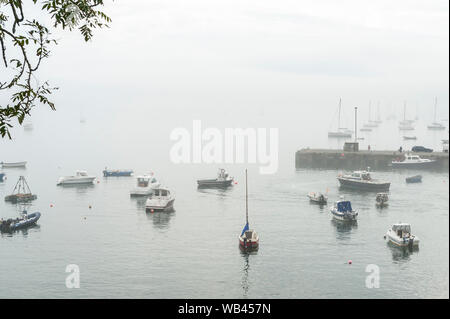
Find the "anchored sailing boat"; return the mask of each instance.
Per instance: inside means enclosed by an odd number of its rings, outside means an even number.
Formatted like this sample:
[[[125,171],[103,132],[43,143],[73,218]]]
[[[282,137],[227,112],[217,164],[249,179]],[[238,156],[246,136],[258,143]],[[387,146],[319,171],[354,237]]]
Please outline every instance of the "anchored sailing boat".
[[[338,117],[338,126],[336,131],[329,131],[328,133],[328,137],[347,138],[347,137],[351,138],[352,136],[352,131],[346,128],[341,128],[340,126],[341,108],[341,99],[339,100]]]
[[[243,250],[245,251],[256,250],[259,248],[259,237],[257,233],[249,228],[248,215],[248,191],[247,172],[247,168],[245,172],[246,182],[246,224],[243,229],[241,234],[239,237],[239,247]]]
[[[371,101],[369,101],[369,116],[368,123],[364,125],[364,127],[369,128],[373,128],[378,126],[378,124],[374,121],[371,120]]]
[[[433,130],[445,130],[445,126],[440,123],[439,124],[436,120],[437,102],[437,96],[435,99],[434,117],[434,121],[429,126],[428,124],[428,129]]]
[[[413,120],[407,120],[406,117],[406,100],[404,103],[404,116],[402,121],[400,121],[399,125],[399,129],[402,130],[414,130],[414,127],[412,126]]]

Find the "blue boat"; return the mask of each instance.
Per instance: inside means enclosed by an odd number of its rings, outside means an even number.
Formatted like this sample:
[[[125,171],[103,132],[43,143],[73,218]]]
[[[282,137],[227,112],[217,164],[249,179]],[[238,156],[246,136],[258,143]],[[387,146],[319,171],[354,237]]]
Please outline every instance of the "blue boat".
[[[0,173],[0,182],[3,182],[4,180],[5,174],[4,173]]]
[[[28,214],[25,210],[20,218],[5,220],[7,221],[0,220],[0,231],[3,232],[9,232],[30,227],[36,224],[36,223],[39,219],[41,215],[39,212],[34,212],[36,213]]]
[[[104,177],[117,176],[130,176],[133,174],[133,170],[119,170],[121,169],[115,170],[110,170],[106,169],[102,171],[104,172],[103,173]]]
[[[422,177],[421,175],[417,175],[415,176],[408,177],[404,180],[406,180],[406,183],[420,183],[422,181]]]
[[[331,213],[333,217],[334,218],[341,221],[356,221],[358,214],[355,210],[352,209],[351,203],[350,201],[346,201],[341,198],[341,200],[337,201],[334,205],[330,210]]]

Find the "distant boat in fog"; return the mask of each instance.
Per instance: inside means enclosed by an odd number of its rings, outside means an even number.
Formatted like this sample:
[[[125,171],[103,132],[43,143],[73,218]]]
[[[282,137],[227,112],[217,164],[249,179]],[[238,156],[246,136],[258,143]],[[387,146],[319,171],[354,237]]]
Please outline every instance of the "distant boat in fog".
[[[364,124],[364,127],[369,128],[373,128],[378,127],[378,123],[375,122],[377,121],[372,121],[371,118],[371,101],[369,101],[369,114],[368,123]]]
[[[338,112],[338,125],[336,130],[334,131],[329,131],[328,133],[328,137],[343,138],[351,138],[353,132],[350,130],[346,128],[341,127],[341,122],[340,124],[341,118],[341,97],[339,101]]]
[[[437,96],[435,99],[434,116],[434,121],[429,126],[428,124],[428,129],[433,130],[445,130],[446,127],[440,123],[439,124],[436,120],[437,106]]]
[[[404,103],[404,113],[403,120],[399,122],[399,129],[402,130],[413,130],[415,129],[412,123],[414,123],[414,120],[407,120],[406,117],[406,100]]]

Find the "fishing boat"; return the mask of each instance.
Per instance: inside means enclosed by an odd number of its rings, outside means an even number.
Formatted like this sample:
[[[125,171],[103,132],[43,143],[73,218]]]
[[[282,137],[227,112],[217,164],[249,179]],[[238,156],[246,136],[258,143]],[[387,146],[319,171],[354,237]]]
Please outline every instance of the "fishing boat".
[[[173,206],[175,198],[168,188],[158,187],[153,190],[153,192],[147,200],[145,206],[146,212],[155,212],[168,211],[173,210]]]
[[[437,161],[429,159],[421,158],[417,155],[413,155],[408,153],[403,158],[399,158],[391,162],[393,168],[412,168],[416,169],[421,168],[426,168],[433,167]]]
[[[437,97],[435,98],[434,115],[434,122],[427,126],[429,130],[445,130],[446,127],[440,123],[439,124],[436,120],[437,106]]]
[[[417,137],[415,136],[403,136],[403,139],[406,140],[417,140]]]
[[[376,198],[376,206],[380,208],[382,208],[388,206],[388,202],[389,198],[387,193],[377,193]]]
[[[3,182],[5,178],[5,173],[0,173],[0,182]]]
[[[411,228],[410,224],[404,223],[398,223],[393,225],[392,225],[390,229],[386,232],[385,238],[387,238],[389,242],[397,246],[402,247],[414,248],[418,247],[419,243],[419,238],[411,234]]]
[[[320,193],[311,192],[307,194],[307,196],[310,200],[310,202],[322,205],[326,204],[328,199],[324,194]]]
[[[332,213],[333,218],[337,220],[342,221],[352,222],[357,220],[358,213],[354,210],[352,209],[351,202],[349,201],[344,200],[342,196],[341,195],[341,199],[335,202],[332,208],[330,210],[331,215]]]
[[[160,182],[153,176],[153,173],[150,174],[142,175],[136,177],[136,179],[137,183],[135,188],[130,191],[130,196],[134,197],[137,196],[148,196],[152,194],[154,190],[160,186]]]
[[[12,194],[5,197],[5,201],[8,201],[14,203],[18,203],[31,201],[37,199],[37,195],[33,194],[32,193],[24,177],[25,176],[20,176],[19,179],[14,188]]]
[[[328,133],[328,137],[335,138],[351,138],[353,133],[352,131],[347,129],[340,126],[341,116],[341,99],[339,100],[338,113],[338,123],[337,130],[335,131],[329,131]]]
[[[94,176],[89,176],[86,171],[77,171],[75,176],[68,176],[60,177],[57,183],[57,185],[71,185],[88,184],[92,184],[96,177]]]
[[[22,161],[24,162],[0,162],[0,163],[2,166],[2,168],[22,168],[26,167],[26,161]]]
[[[418,183],[422,182],[422,176],[420,175],[414,175],[416,176],[406,177],[406,183]]]
[[[106,167],[104,171],[103,169],[103,173],[104,177],[110,177],[114,176],[118,177],[125,176],[130,176],[133,174],[133,170],[125,169],[118,169],[112,170],[114,169],[108,169]]]
[[[250,229],[248,219],[248,189],[247,168],[245,171],[246,189],[245,187],[246,193],[245,192],[246,206],[246,223],[240,235],[239,236],[239,246],[241,250],[246,251],[253,251],[258,249],[259,247],[259,237],[255,230]]]
[[[26,210],[24,210],[20,218],[3,220],[4,219],[0,219],[0,232],[9,232],[30,227],[36,224],[36,223],[39,219],[41,215],[39,212],[29,214],[28,215]]]
[[[229,176],[225,169],[219,169],[217,177],[214,179],[207,179],[199,180],[197,181],[199,189],[200,188],[217,188],[227,187],[231,186],[233,181],[233,177]]]
[[[376,179],[373,179],[369,171],[355,171],[351,174],[347,175],[339,175],[337,178],[342,188],[348,188],[357,190],[378,191],[388,191],[390,187],[390,182]]]

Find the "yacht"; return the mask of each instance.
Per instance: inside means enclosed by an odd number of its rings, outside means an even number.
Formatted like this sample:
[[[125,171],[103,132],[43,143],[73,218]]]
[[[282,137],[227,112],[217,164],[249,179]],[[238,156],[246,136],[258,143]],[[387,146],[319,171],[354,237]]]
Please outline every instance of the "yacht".
[[[148,196],[152,194],[154,190],[160,186],[160,182],[152,175],[142,175],[136,177],[137,183],[136,187],[130,191],[130,196]]]
[[[395,168],[424,168],[431,167],[437,162],[434,160],[421,158],[417,155],[413,155],[409,153],[405,155],[403,159],[400,159],[392,161],[392,167]]]
[[[338,115],[338,122],[337,129],[334,131],[329,131],[328,133],[328,137],[337,138],[351,138],[353,133],[352,131],[346,128],[344,128],[340,126],[341,114],[341,99],[339,100]]]
[[[331,213],[334,219],[342,221],[356,221],[358,214],[355,210],[352,209],[351,203],[352,202],[344,200],[342,196],[341,199],[335,202],[335,203],[331,209],[330,208],[330,213]]]
[[[89,176],[86,171],[77,171],[75,176],[68,176],[60,177],[57,183],[57,185],[66,185],[85,184],[92,184],[96,177],[94,176]]]
[[[391,226],[391,227],[387,232],[385,236],[389,242],[397,246],[402,247],[406,247],[413,248],[418,247],[419,243],[419,238],[411,234],[411,228],[410,224],[404,223],[398,223]]]
[[[171,193],[169,189],[161,187],[158,187],[153,190],[153,194],[147,199],[145,206],[146,212],[150,212],[167,211],[172,210],[175,198]]]
[[[23,168],[25,167],[27,162],[25,161],[23,162],[0,162],[3,168]]]
[[[358,190],[381,191],[388,191],[390,187],[390,182],[374,179],[371,176],[370,172],[366,171],[355,171],[351,174],[347,175],[339,175],[337,179],[338,179],[341,187],[345,188],[349,188]]]
[[[445,130],[446,127],[440,123],[439,124],[436,120],[437,102],[437,98],[435,98],[434,116],[434,122],[427,126],[429,130]]]

